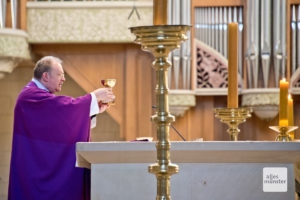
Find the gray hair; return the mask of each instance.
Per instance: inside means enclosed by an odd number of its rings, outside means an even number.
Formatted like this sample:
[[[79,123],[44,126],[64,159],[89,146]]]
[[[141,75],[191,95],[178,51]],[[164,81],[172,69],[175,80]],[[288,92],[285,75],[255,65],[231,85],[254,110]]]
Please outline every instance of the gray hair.
[[[44,72],[50,72],[53,64],[56,63],[62,64],[62,60],[56,57],[52,56],[46,56],[37,61],[37,62],[34,68],[34,73],[33,75],[35,79],[40,80]]]

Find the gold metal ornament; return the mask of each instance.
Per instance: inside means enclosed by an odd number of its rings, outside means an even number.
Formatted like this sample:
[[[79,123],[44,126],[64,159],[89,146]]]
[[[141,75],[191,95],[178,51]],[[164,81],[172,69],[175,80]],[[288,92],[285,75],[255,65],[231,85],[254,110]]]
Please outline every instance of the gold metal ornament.
[[[116,83],[116,79],[103,79],[102,81],[101,79],[101,83],[104,87],[113,88],[114,87]]]
[[[251,116],[252,109],[250,108],[217,108],[213,111],[215,111],[215,117],[220,118],[220,121],[227,124],[229,127],[227,130],[228,134],[229,132],[230,140],[233,141],[238,141],[238,135],[240,131],[240,130],[238,127],[238,125],[246,121],[246,118],[252,117]]]
[[[269,128],[277,132],[278,133],[279,133],[276,138],[275,141],[279,141],[286,142],[293,141],[289,134],[288,133],[297,129],[299,127],[295,126],[269,126]]]
[[[187,39],[185,34],[190,28],[190,26],[184,25],[161,25],[157,26],[149,26],[133,27],[129,29],[136,35],[135,43],[141,44],[143,50],[149,51],[154,55],[155,59],[153,63],[153,67],[156,71],[156,103],[157,109],[156,114],[152,116],[152,120],[157,124],[157,141],[156,145],[157,153],[157,163],[149,166],[149,172],[155,174],[157,179],[157,195],[156,200],[171,200],[170,191],[170,176],[178,172],[179,169],[177,165],[171,163],[170,158],[170,149],[169,132],[170,124],[175,121],[175,117],[169,113],[168,92],[168,68],[172,65],[168,60],[168,56],[171,51],[179,47],[181,42]]]

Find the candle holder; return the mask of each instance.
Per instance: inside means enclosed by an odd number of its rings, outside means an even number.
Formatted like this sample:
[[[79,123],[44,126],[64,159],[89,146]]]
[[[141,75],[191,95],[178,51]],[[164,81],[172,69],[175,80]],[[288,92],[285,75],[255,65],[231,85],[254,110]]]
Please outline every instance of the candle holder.
[[[178,172],[179,168],[177,165],[171,163],[170,158],[170,147],[169,134],[170,124],[175,121],[175,117],[169,113],[168,92],[168,68],[172,65],[168,60],[168,56],[171,51],[179,47],[181,42],[187,39],[185,34],[190,28],[190,26],[184,25],[157,25],[155,26],[148,26],[134,27],[130,28],[131,32],[135,34],[136,36],[135,42],[141,44],[143,50],[149,51],[155,56],[155,60],[152,65],[156,72],[156,106],[157,104],[156,114],[152,116],[152,120],[157,124],[157,138],[158,140],[156,145],[157,153],[157,163],[149,166],[148,171],[156,175],[157,183],[157,200],[171,200],[170,191],[170,176]]]
[[[228,134],[229,132],[230,140],[233,141],[238,141],[238,135],[240,131],[240,130],[238,127],[238,125],[246,121],[246,117],[247,118],[251,117],[252,108],[217,108],[213,110],[216,112],[215,113],[215,117],[220,118],[220,121],[227,124],[229,127],[227,130]]]
[[[289,134],[288,133],[297,129],[298,129],[298,126],[270,126],[269,128],[277,132],[278,133],[279,133],[276,138],[275,141],[279,141],[286,142],[293,141]]]

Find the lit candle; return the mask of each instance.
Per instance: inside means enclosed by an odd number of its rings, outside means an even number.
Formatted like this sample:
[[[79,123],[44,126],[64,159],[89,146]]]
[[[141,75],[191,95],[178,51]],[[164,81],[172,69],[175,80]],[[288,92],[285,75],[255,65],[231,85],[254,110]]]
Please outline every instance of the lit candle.
[[[279,117],[279,126],[288,126],[288,110],[287,112],[288,106],[288,93],[289,83],[283,78],[280,82],[280,100]]]
[[[293,98],[292,100],[290,93],[288,96],[288,126],[294,126],[294,122],[293,111]],[[294,141],[294,131],[293,131],[289,133],[288,133]]]
[[[227,107],[229,108],[238,108],[238,24],[236,23],[230,23],[228,26],[228,86]]]
[[[153,0],[153,25],[167,25],[167,19],[168,11],[167,13],[168,7],[168,0]]]

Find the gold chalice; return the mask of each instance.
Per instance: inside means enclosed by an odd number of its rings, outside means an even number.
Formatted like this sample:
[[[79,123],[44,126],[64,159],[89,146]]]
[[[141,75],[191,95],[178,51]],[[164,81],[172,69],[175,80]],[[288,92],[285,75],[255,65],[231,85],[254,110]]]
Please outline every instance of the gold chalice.
[[[102,81],[101,79],[101,84],[105,87],[109,88],[113,88],[114,87],[116,83],[116,79],[103,79]]]
[[[107,88],[112,88],[114,87],[116,83],[116,79],[102,79],[101,82],[102,85]],[[110,102],[103,102],[108,104],[110,105],[114,105],[115,104],[115,100],[114,100]]]

